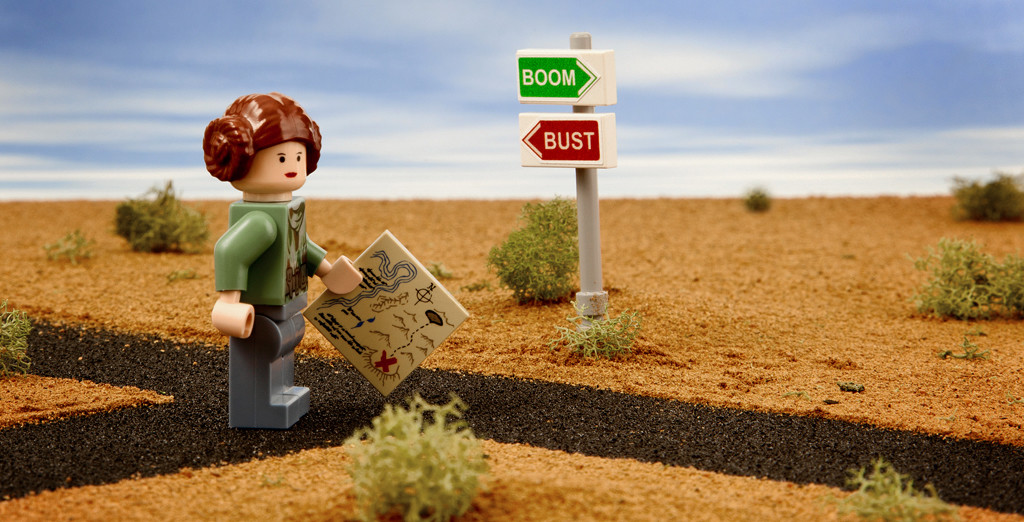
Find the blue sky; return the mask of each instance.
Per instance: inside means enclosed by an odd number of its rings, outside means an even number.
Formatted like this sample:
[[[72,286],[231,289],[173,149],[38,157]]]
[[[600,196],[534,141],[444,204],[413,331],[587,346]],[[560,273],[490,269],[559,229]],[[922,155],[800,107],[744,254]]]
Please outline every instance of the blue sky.
[[[596,49],[615,49],[619,104],[597,111],[617,113],[619,166],[599,173],[601,196],[736,196],[757,185],[778,196],[948,193],[953,175],[987,179],[993,171],[1024,172],[1024,3],[1010,0],[878,1],[680,1],[676,2],[440,1],[399,2],[295,1],[0,1],[0,200],[80,197],[122,199],[170,178],[185,198],[234,198],[234,189],[209,177],[202,164],[201,137],[206,124],[240,94],[279,91],[296,98],[321,126],[325,144],[319,168],[302,190],[306,196],[351,198],[546,197],[575,193],[572,169],[520,167],[517,113],[538,111],[569,112],[569,107],[518,104],[514,52],[529,48],[566,48],[571,32],[590,31]]]

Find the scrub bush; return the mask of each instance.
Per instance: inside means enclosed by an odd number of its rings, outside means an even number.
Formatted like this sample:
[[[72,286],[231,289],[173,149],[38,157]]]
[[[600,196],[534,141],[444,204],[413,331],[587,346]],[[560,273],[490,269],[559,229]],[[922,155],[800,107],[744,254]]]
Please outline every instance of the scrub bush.
[[[857,489],[853,494],[838,502],[840,517],[853,514],[862,519],[894,521],[939,520],[958,520],[959,516],[955,507],[948,504],[939,498],[935,489],[931,484],[926,485],[923,491],[917,491],[913,486],[913,480],[907,475],[898,473],[893,466],[880,457],[872,462],[872,472],[866,476],[866,468],[849,471],[848,486]]]
[[[75,230],[56,242],[43,247],[46,251],[49,260],[54,261],[58,260],[62,257],[66,257],[71,264],[77,265],[79,259],[86,259],[92,257],[92,249],[96,242],[85,237],[80,230]]]
[[[961,346],[964,350],[964,354],[956,354],[951,350],[941,350],[937,352],[938,358],[945,359],[951,357],[958,359],[964,359],[968,360],[979,359],[989,359],[990,350],[979,351],[981,348],[969,340],[965,335]]]
[[[201,276],[193,269],[180,269],[172,272],[167,275],[167,283],[170,284],[180,280],[197,279]]]
[[[172,182],[168,181],[163,189],[153,188],[141,199],[129,199],[116,207],[115,225],[117,234],[127,239],[133,250],[143,252],[197,252],[202,248],[209,236],[208,226],[205,217],[197,211],[183,205],[174,192]]]
[[[441,262],[429,262],[427,268],[428,272],[432,275],[438,280],[449,279],[454,277],[453,273]]]
[[[960,220],[989,221],[1019,221],[1024,215],[1024,195],[1018,178],[1005,174],[997,173],[995,179],[983,185],[977,181],[970,181],[960,178],[954,180],[953,194],[957,202],[953,209],[954,217]]]
[[[432,406],[418,395],[408,400],[408,410],[387,403],[383,412],[372,421],[372,426],[359,429],[344,442],[351,460],[348,471],[352,478],[360,519],[370,521],[377,520],[379,516],[398,512],[407,521],[433,520],[440,521],[464,514],[469,508],[481,484],[481,476],[487,472],[488,464],[479,442],[461,416],[468,406],[455,396],[451,395],[451,402],[443,406]]]
[[[771,199],[768,193],[764,189],[756,188],[747,192],[744,197],[744,204],[747,209],[752,212],[764,212],[770,209],[771,205]]]
[[[584,316],[573,301],[576,316],[566,318],[575,326],[571,327],[556,327],[562,336],[549,343],[549,349],[554,350],[561,346],[568,346],[571,352],[588,358],[600,356],[609,359],[630,353],[635,339],[642,329],[642,315],[638,312],[625,312],[615,319],[596,319]],[[586,328],[579,328],[580,324],[586,324]]]
[[[504,243],[491,249],[488,256],[488,266],[494,269],[503,287],[510,288],[517,303],[558,301],[567,297],[574,289],[574,277],[577,271],[579,254],[575,203],[566,199],[557,198],[548,202],[524,205],[520,218],[523,227],[510,234]]]
[[[7,302],[5,299],[0,305],[0,378],[27,373],[31,362],[27,353],[27,338],[31,330],[31,325],[26,313],[18,310],[7,310]]]
[[[982,253],[973,241],[943,238],[939,241],[937,249],[929,248],[928,254],[913,261],[916,269],[931,272],[931,278],[913,298],[919,311],[931,313],[936,316],[963,319],[989,318],[995,315],[1018,315],[1024,311],[1024,259],[1013,255],[1007,256],[1001,265],[991,255]]]

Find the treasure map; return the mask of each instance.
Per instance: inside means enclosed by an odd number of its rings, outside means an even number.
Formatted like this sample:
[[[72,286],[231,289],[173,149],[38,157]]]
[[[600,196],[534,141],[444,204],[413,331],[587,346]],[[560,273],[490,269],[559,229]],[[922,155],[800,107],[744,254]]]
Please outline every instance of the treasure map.
[[[385,232],[352,263],[364,275],[361,284],[351,293],[340,295],[325,290],[304,312],[305,316],[358,370],[376,389],[386,396],[418,367],[470,314],[412,255],[389,231]]]

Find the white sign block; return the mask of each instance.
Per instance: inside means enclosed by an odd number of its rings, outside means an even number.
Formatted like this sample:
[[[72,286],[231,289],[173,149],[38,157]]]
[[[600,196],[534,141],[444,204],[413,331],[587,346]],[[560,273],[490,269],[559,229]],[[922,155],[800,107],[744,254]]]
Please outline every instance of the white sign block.
[[[602,106],[613,105],[617,102],[614,50],[574,50],[560,49],[554,50],[528,49],[517,51],[519,98],[520,103],[577,105],[584,106]]]
[[[614,113],[587,114],[579,113],[520,113],[519,118],[521,154],[521,164],[525,167],[566,167],[589,168],[613,168],[617,166],[617,157]]]

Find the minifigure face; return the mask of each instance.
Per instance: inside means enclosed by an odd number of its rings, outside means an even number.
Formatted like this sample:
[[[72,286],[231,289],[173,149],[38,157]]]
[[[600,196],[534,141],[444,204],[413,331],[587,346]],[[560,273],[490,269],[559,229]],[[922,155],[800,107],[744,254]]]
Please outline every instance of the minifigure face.
[[[306,147],[304,143],[297,141],[288,141],[258,151],[254,157],[248,173],[242,178],[230,183],[237,189],[252,194],[274,194],[294,191],[303,186],[307,176]]]

